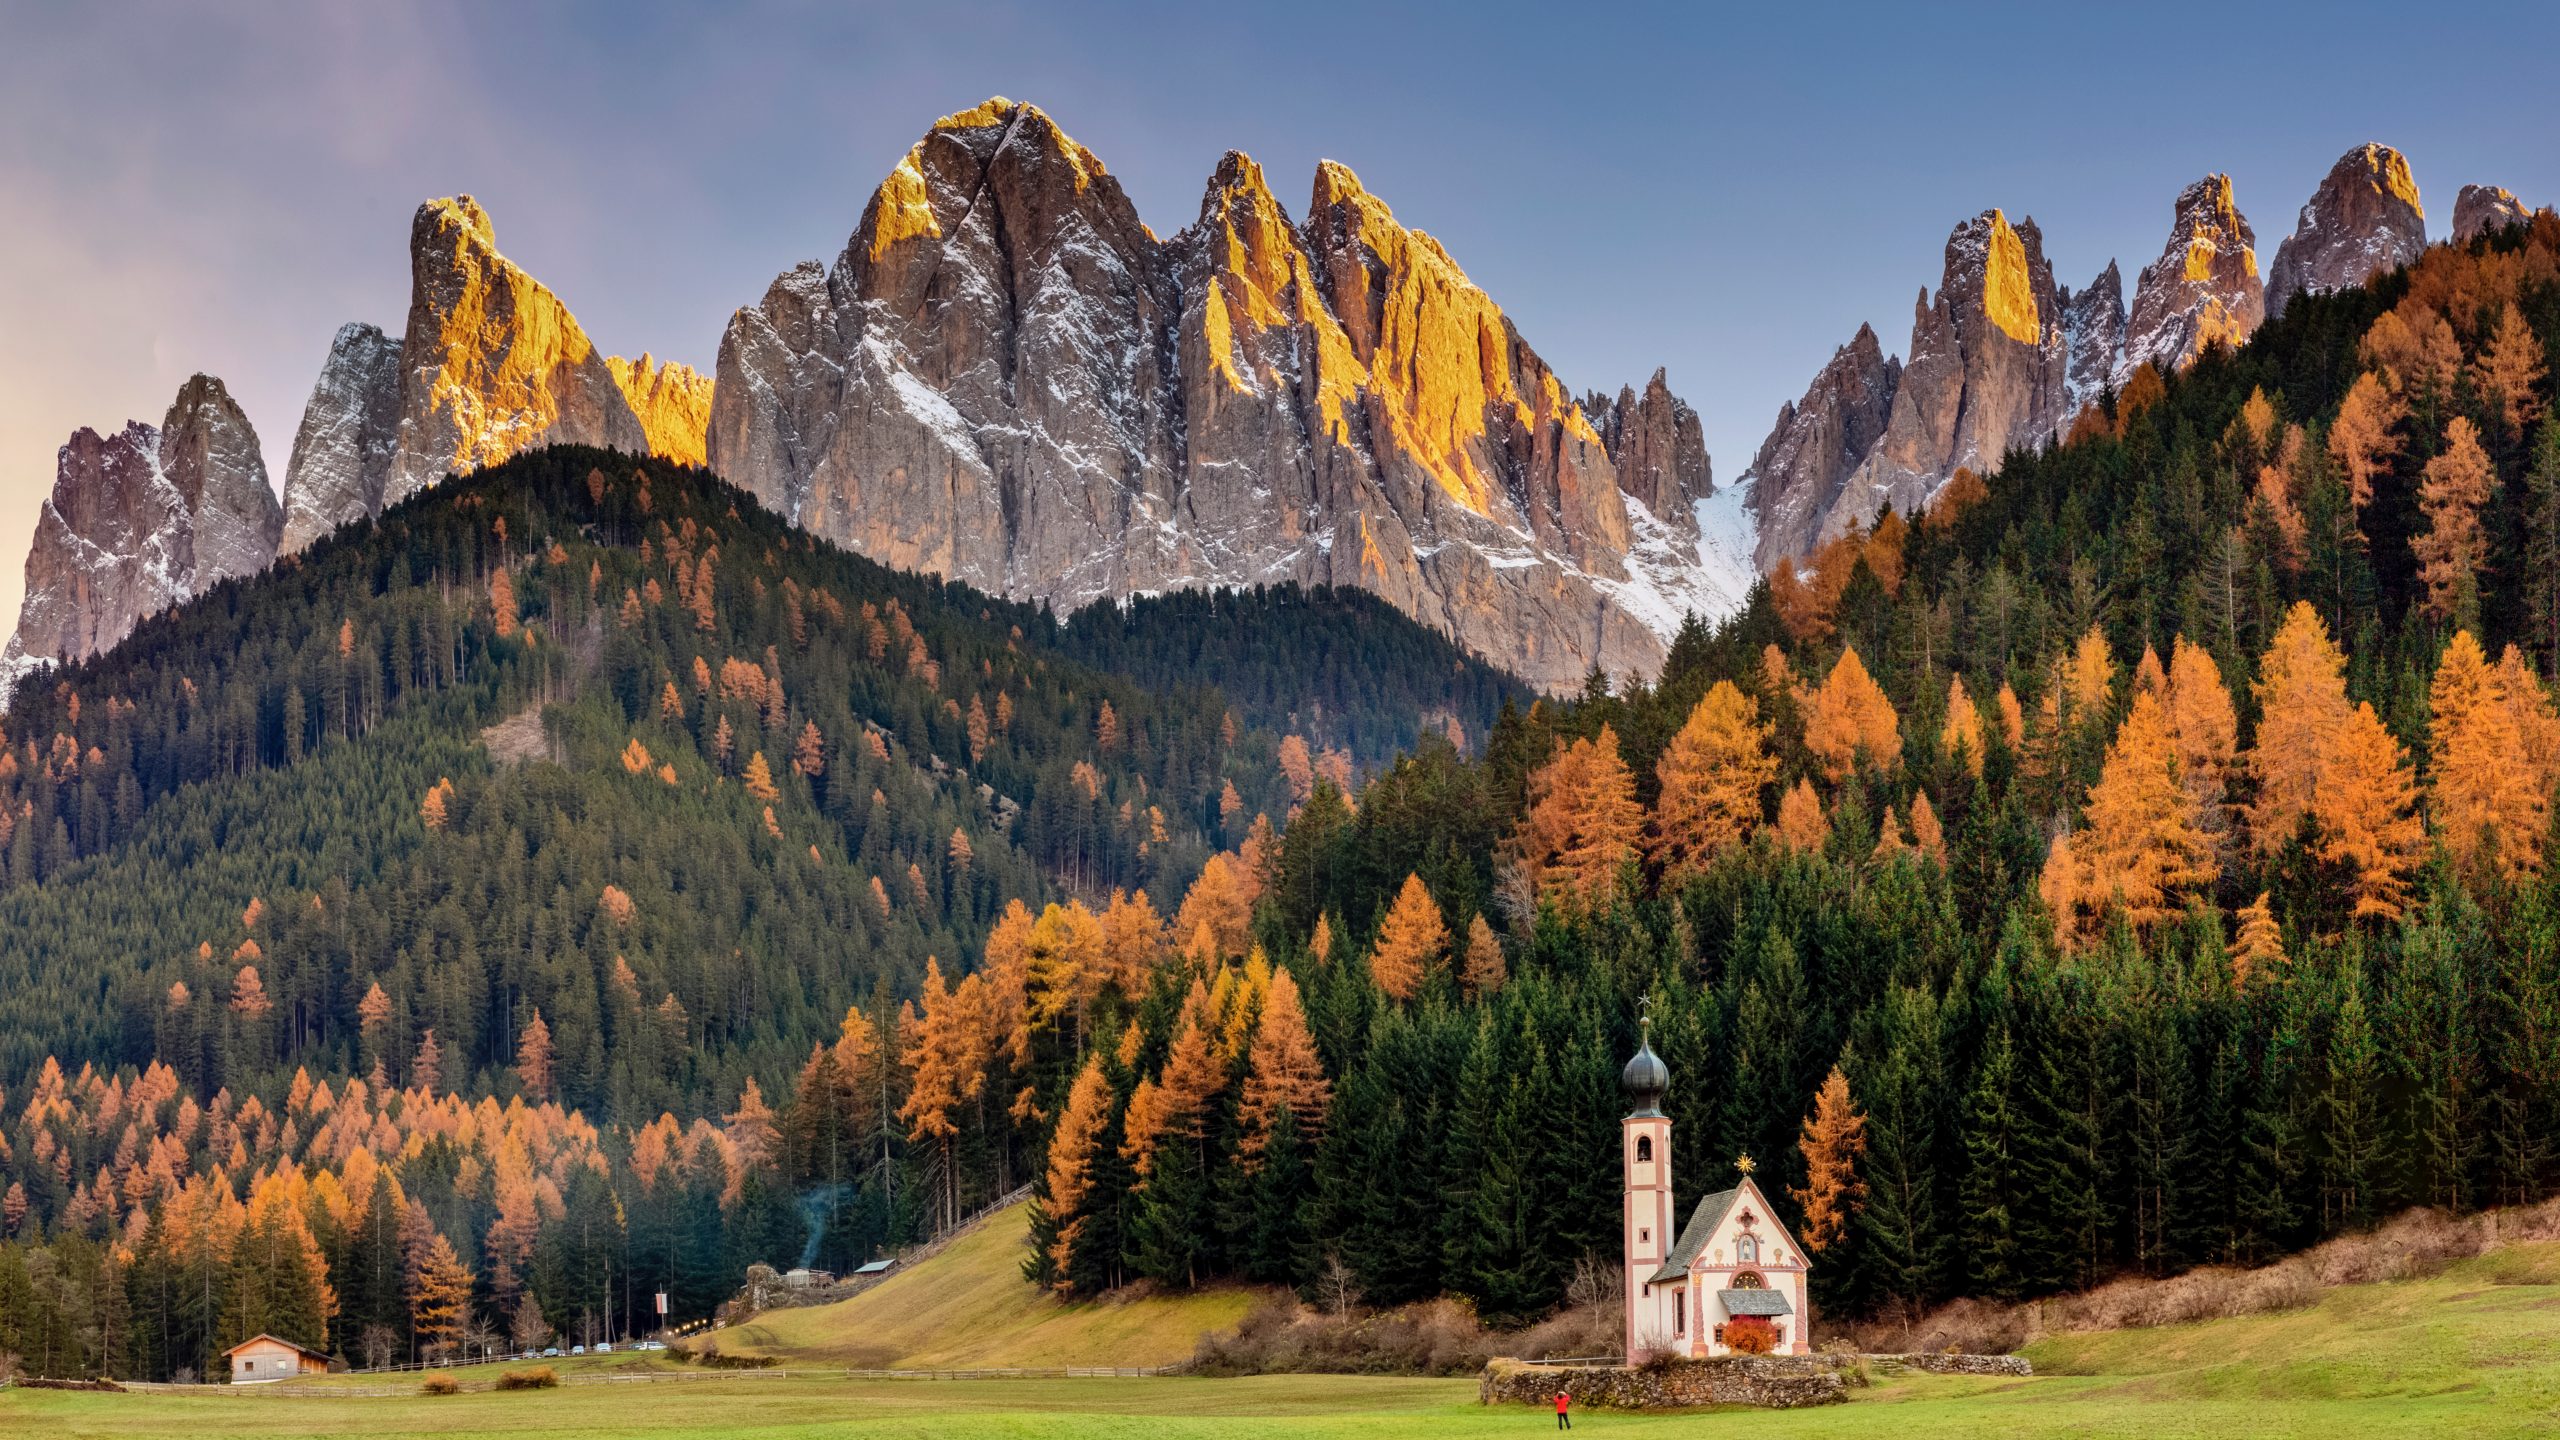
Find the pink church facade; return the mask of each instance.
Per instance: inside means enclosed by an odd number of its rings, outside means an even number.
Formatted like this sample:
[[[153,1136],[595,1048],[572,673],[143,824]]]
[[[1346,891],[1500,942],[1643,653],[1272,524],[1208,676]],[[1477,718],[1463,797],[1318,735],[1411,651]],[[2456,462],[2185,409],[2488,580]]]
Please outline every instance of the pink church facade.
[[[1668,1085],[1667,1066],[1650,1050],[1649,1037],[1621,1076],[1632,1106],[1621,1127],[1624,1197],[1625,1352],[1630,1366],[1663,1352],[1691,1358],[1734,1353],[1727,1327],[1774,1330],[1775,1353],[1810,1354],[1806,1257],[1742,1162],[1744,1171],[1735,1187],[1701,1197],[1684,1224],[1678,1224],[1674,1205],[1671,1122],[1659,1105]]]

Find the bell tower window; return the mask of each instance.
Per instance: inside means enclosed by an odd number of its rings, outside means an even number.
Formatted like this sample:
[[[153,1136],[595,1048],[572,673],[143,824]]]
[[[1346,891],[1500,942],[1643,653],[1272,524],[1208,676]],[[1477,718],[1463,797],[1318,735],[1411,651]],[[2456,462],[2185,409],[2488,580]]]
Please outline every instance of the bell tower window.
[[[1640,1163],[1650,1162],[1654,1158],[1652,1140],[1650,1136],[1639,1136],[1636,1143],[1635,1158]]]

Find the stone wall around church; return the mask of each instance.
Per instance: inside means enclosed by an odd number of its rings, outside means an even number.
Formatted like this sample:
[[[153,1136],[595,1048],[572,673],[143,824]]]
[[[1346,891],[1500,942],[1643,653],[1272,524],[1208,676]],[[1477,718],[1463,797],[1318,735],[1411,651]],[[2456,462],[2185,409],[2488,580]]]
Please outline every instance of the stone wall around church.
[[[1560,1389],[1578,1406],[1631,1410],[1736,1405],[1775,1409],[1841,1403],[1850,1399],[1848,1371],[1862,1363],[1881,1374],[1902,1372],[2031,1377],[2032,1365],[2024,1357],[1919,1353],[1886,1355],[1827,1354],[1752,1356],[1737,1355],[1668,1360],[1644,1366],[1532,1364],[1500,1358],[1488,1363],[1480,1383],[1480,1402],[1487,1405],[1514,1404],[1548,1406]]]

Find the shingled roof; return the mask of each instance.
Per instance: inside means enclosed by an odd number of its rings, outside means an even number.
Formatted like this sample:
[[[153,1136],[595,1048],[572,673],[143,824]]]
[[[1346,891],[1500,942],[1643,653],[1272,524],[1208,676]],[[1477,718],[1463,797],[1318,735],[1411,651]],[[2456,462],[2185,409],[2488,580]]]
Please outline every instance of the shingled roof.
[[[1728,1316],[1780,1316],[1792,1314],[1792,1307],[1783,1291],[1773,1289],[1725,1289],[1719,1292]]]
[[[1742,1193],[1738,1186],[1702,1197],[1662,1265],[1645,1283],[1652,1284],[1670,1283],[1684,1279],[1696,1255]]]

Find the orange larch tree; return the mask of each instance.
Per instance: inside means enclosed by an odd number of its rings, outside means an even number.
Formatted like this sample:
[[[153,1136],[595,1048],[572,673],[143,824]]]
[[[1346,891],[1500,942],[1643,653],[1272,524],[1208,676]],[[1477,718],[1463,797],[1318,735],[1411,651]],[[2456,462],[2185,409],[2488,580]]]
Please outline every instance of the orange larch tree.
[[[537,1103],[551,1098],[554,1079],[553,1041],[550,1029],[537,1006],[521,1034],[514,1068],[525,1094]]]
[[[1946,719],[1940,734],[1941,749],[1952,758],[1961,757],[1970,772],[1977,776],[1981,774],[1984,756],[1982,720],[1979,709],[1967,691],[1961,674],[1951,677],[1946,706]]]
[[[1072,1261],[1087,1218],[1082,1212],[1092,1192],[1093,1167],[1100,1154],[1102,1140],[1110,1120],[1111,1085],[1103,1069],[1103,1057],[1098,1053],[1089,1057],[1070,1088],[1068,1099],[1048,1145],[1045,1195],[1040,1203],[1054,1223],[1048,1254],[1055,1289],[1072,1290]]]
[[[2425,465],[2419,500],[2429,528],[2410,542],[2427,589],[2426,613],[2442,621],[2466,617],[2478,608],[2478,575],[2486,558],[2486,542],[2479,513],[2491,498],[2497,479],[2494,467],[2480,445],[2476,428],[2468,418],[2457,415],[2447,424],[2445,449]]]
[[[1470,918],[1462,975],[1463,988],[1470,998],[1481,999],[1500,989],[1507,980],[1507,963],[1499,941],[1481,913]]]
[[[2081,895],[2083,905],[2119,904],[2132,922],[2146,927],[2174,913],[2183,897],[2213,877],[2210,841],[2194,824],[2159,694],[2147,689],[2138,692],[2109,749],[2099,781],[2089,791],[2082,860],[2102,893]]]
[[[1808,779],[1800,778],[1796,786],[1785,795],[1780,804],[1776,828],[1779,841],[1784,848],[1798,854],[1817,854],[1828,844],[1830,828],[1819,799]]]
[[[1250,903],[1244,879],[1234,858],[1224,853],[1210,856],[1178,907],[1173,929],[1180,942],[1189,947],[1197,935],[1205,931],[1214,943],[1216,959],[1243,955],[1250,944]]]
[[[2325,622],[2307,601],[2299,601],[2290,609],[2261,661],[2253,691],[2261,714],[2247,764],[2258,794],[2246,808],[2253,845],[2262,854],[2273,854],[2295,835],[2303,818],[2312,814],[2329,739],[2343,728],[2350,712],[2345,689],[2345,659],[2331,639]]]
[[[2237,720],[2231,696],[2211,655],[2181,635],[2174,641],[2166,702],[2168,729],[2195,827],[2209,835],[2219,835],[2227,828],[2224,812],[2229,773],[2237,752]]]
[[[2511,880],[2539,873],[2549,818],[2549,799],[2544,770],[2529,759],[2499,668],[2490,666],[2470,631],[2457,631],[2446,647],[2430,687],[2430,806],[2439,837],[2457,865],[2476,881],[2492,869]]]
[[[1805,722],[1804,743],[1832,782],[1843,780],[1851,773],[1861,755],[1880,770],[1891,771],[1900,766],[1901,748],[1898,717],[1888,698],[1868,673],[1853,646],[1845,649],[1822,686],[1812,694]]]
[[[2400,916],[2408,876],[2420,859],[2425,834],[2416,813],[2417,794],[2404,749],[2367,702],[2349,714],[2327,746],[2311,812],[2320,832],[2319,859],[2348,870],[2347,886],[2355,918],[2388,921]]]
[[[1846,1236],[1853,1218],[1864,1206],[1867,1188],[1856,1172],[1866,1148],[1865,1119],[1855,1108],[1845,1073],[1835,1065],[1816,1093],[1812,1112],[1802,1123],[1799,1147],[1807,1169],[1807,1185],[1789,1192],[1804,1214],[1800,1238],[1807,1251],[1818,1255]]]
[[[1282,1109],[1290,1114],[1300,1133],[1312,1143],[1323,1134],[1332,1093],[1307,1023],[1298,986],[1287,968],[1274,971],[1250,1053],[1250,1067],[1242,1086],[1238,1117],[1243,1133],[1241,1148],[1248,1170],[1260,1159]]]
[[[1417,875],[1409,874],[1378,930],[1370,957],[1371,974],[1382,991],[1399,1003],[1416,995],[1427,973],[1444,957],[1450,939],[1438,905]]]
[[[1709,859],[1746,839],[1763,819],[1762,790],[1775,780],[1779,765],[1768,749],[1768,728],[1759,721],[1757,702],[1728,681],[1719,680],[1698,703],[1659,761],[1660,793],[1647,838],[1648,856],[1661,868],[1666,888],[1704,869]]]
[[[2540,388],[2545,375],[2544,346],[2512,302],[2501,307],[2499,320],[2474,369],[2476,386],[2510,438],[2520,438],[2543,411]]]
[[[2273,914],[2268,893],[2263,893],[2239,912],[2240,929],[2227,952],[2235,986],[2244,987],[2254,978],[2273,978],[2281,976],[2288,961],[2280,927]]]
[[[2407,406],[2372,371],[2365,371],[2355,379],[2331,427],[2328,438],[2330,453],[2344,478],[2353,507],[2359,511],[2371,501],[2373,480],[2388,469],[2391,460],[2401,452],[2404,442],[2394,429],[2407,414]]]
[[[1570,912],[1587,912],[1601,906],[1616,890],[1623,867],[1638,854],[1644,820],[1631,773],[1623,760],[1614,728],[1604,725],[1598,736],[1570,741],[1529,779],[1527,805],[1508,851],[1533,901],[1555,896]]]

